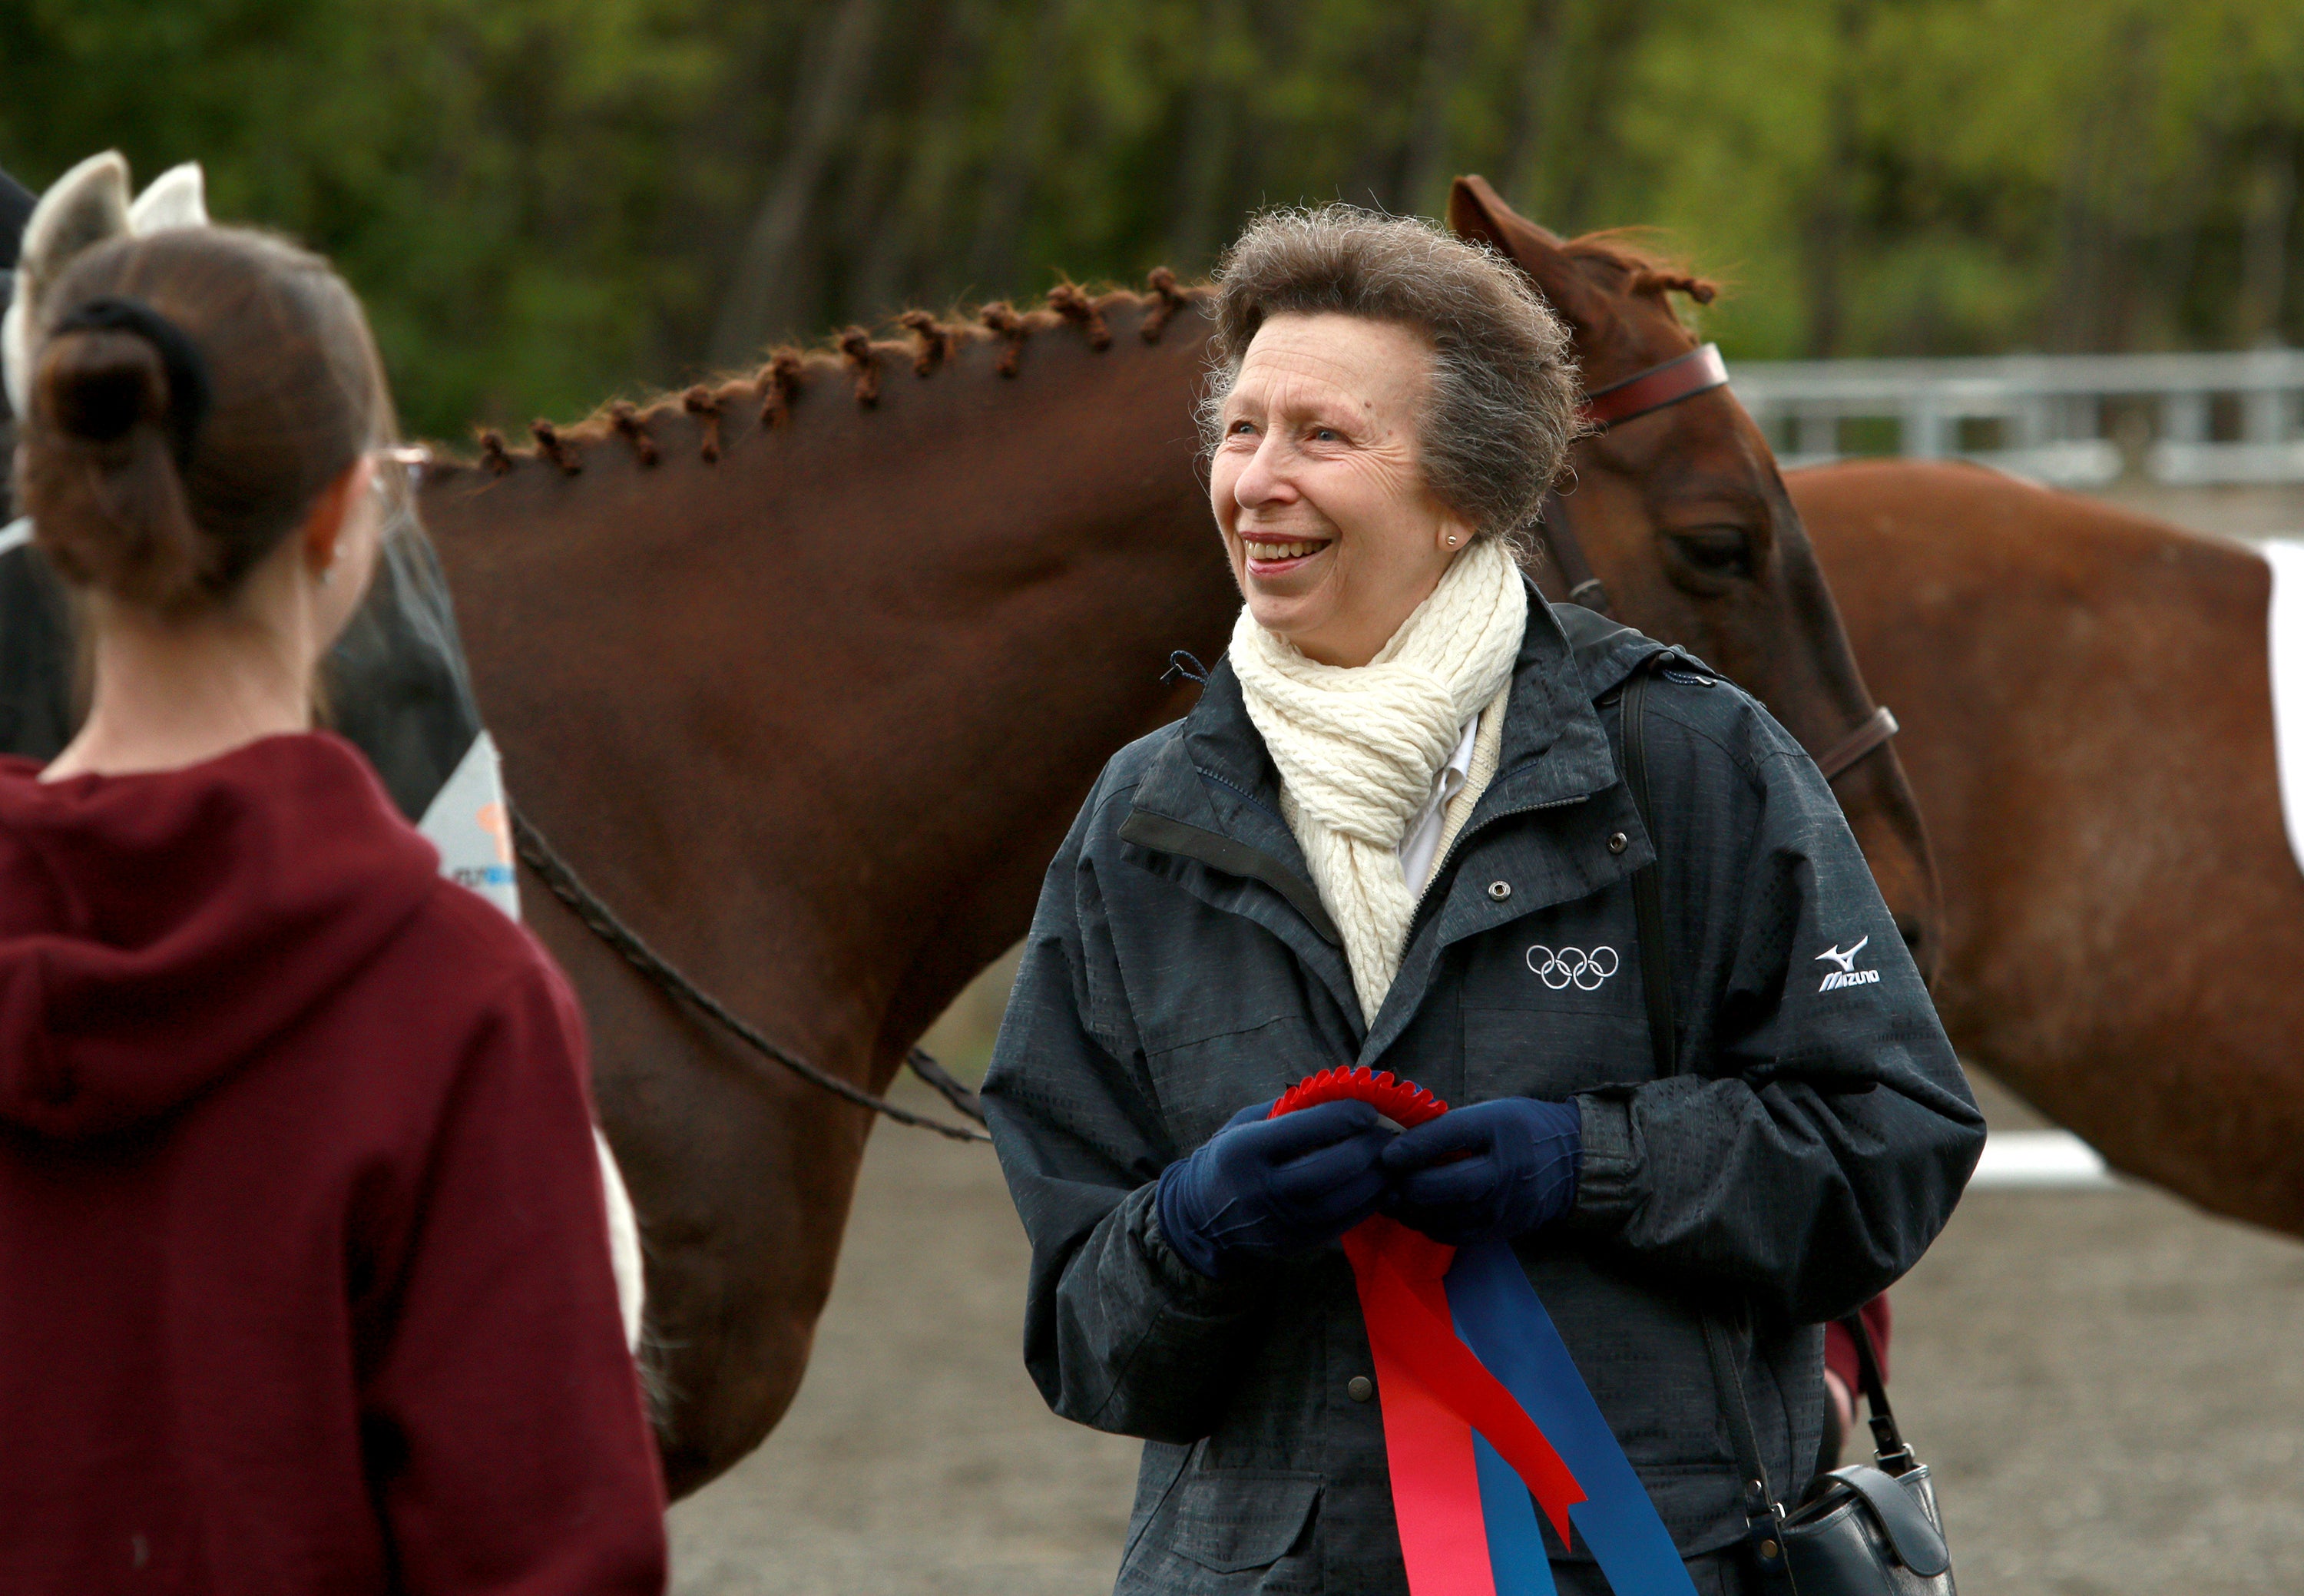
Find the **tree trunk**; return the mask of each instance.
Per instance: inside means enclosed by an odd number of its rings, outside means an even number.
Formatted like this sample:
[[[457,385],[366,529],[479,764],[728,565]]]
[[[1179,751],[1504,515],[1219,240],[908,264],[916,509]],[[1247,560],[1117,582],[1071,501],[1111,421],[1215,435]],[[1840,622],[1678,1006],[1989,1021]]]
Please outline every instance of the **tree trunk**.
[[[1203,36],[1209,47],[1190,98],[1177,198],[1165,246],[1169,265],[1188,275],[1197,275],[1209,264],[1221,243],[1224,207],[1239,142],[1243,100],[1241,84],[1205,64],[1209,57],[1222,58],[1217,45],[1246,24],[1244,0],[1206,0],[1202,12]]]
[[[794,282],[809,212],[831,158],[854,119],[879,31],[884,0],[843,0],[815,42],[816,69],[808,80],[807,100],[796,123],[777,175],[750,228],[711,342],[711,359],[716,365],[735,366],[753,361],[764,341],[805,302]]]
[[[1427,25],[1425,50],[1401,173],[1397,203],[1401,208],[1420,215],[1444,208],[1453,148],[1451,115],[1467,51],[1469,26],[1452,0],[1441,0],[1434,5]]]
[[[1541,172],[1545,154],[1544,140],[1562,66],[1562,0],[1546,0],[1531,7],[1527,23],[1516,103],[1512,108],[1512,135],[1498,179],[1506,197],[1525,208],[1542,205]],[[1542,220],[1538,211],[1528,212]]]
[[[1005,110],[999,149],[987,176],[968,259],[971,280],[988,294],[1012,293],[1016,236],[1024,222],[1036,172],[1043,157],[1044,136],[1063,67],[1063,52],[1070,0],[1045,0],[1032,27],[1029,44],[1032,58]]]
[[[1650,0],[1618,0],[1614,4],[1595,6],[1581,39],[1582,58],[1563,121],[1571,128],[1555,195],[1557,217],[1546,217],[1545,225],[1570,237],[1601,224],[1593,216],[1602,178],[1621,165],[1622,154],[1614,120],[1626,90],[1629,69],[1646,32],[1651,9]]]
[[[1859,157],[1856,104],[1856,80],[1866,19],[1865,0],[1842,0],[1834,12],[1834,57],[1832,81],[1826,91],[1824,159],[1803,230],[1808,305],[1806,352],[1810,359],[1828,359],[1842,353],[1845,338],[1845,265],[1853,214],[1852,193]]]
[[[2244,347],[2280,341],[2289,266],[2289,241],[2295,216],[2297,195],[2297,151],[2293,134],[2284,132],[2263,147],[2249,175],[2243,239],[2242,281],[2236,306],[2239,339]]]
[[[952,191],[965,160],[970,92],[981,72],[986,41],[981,27],[970,28],[961,13],[970,8],[947,2],[935,5],[936,18],[921,15],[902,33],[909,39],[926,39],[924,74],[917,89],[919,107],[908,119],[903,176],[874,223],[849,301],[851,318],[885,310],[898,301],[915,302],[942,295],[945,267],[936,256],[952,206]]]

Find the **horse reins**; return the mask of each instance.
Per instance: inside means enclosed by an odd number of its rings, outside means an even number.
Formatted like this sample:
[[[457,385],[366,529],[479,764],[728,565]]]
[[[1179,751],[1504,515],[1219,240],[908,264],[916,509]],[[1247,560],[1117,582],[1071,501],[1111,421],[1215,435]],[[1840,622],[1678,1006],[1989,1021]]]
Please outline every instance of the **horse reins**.
[[[962,1142],[989,1142],[984,1133],[924,1116],[894,1104],[824,1070],[770,1040],[728,1008],[654,950],[595,895],[521,811],[506,804],[517,855],[581,922],[667,995],[697,1009],[744,1044],[813,1086],[903,1125],[928,1129]],[[915,1046],[902,1062],[960,1112],[983,1125],[985,1117],[976,1094],[944,1070],[932,1057]]]
[[[1730,378],[1716,344],[1709,344],[1585,395],[1579,417],[1596,432],[1725,386]],[[1546,491],[1541,515],[1549,552],[1567,587],[1566,600],[1614,618],[1608,590],[1592,569],[1575,532],[1564,498],[1555,490]],[[1888,743],[1901,727],[1889,708],[1876,705],[1847,734],[1813,759],[1828,784]]]

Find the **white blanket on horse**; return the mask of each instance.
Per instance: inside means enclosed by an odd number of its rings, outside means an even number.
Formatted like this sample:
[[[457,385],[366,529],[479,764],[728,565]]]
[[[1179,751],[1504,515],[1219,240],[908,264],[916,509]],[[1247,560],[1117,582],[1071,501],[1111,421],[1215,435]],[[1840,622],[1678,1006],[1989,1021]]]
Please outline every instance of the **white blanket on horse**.
[[[2271,568],[2271,596],[2269,605],[2269,666],[2279,785],[2287,836],[2300,869],[2304,869],[2304,540],[2271,539],[2261,546]]]

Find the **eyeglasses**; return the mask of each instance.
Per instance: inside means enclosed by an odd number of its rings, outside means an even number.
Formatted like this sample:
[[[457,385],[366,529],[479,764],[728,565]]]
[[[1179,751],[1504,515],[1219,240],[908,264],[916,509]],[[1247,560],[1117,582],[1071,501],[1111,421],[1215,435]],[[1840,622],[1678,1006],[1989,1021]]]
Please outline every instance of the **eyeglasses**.
[[[377,463],[371,478],[371,490],[381,501],[388,501],[393,497],[395,488],[404,483],[406,491],[411,496],[420,485],[423,470],[432,460],[431,450],[422,446],[388,446],[369,451],[369,457]]]

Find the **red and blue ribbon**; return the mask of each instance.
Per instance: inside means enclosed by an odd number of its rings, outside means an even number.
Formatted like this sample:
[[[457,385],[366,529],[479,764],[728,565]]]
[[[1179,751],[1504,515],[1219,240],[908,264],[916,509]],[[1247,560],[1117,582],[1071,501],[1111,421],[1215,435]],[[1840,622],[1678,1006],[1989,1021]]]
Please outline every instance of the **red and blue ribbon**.
[[[1411,1596],[1554,1596],[1539,1513],[1566,1549],[1579,1533],[1617,1596],[1695,1596],[1692,1583],[1665,1529],[1509,1244],[1498,1241],[1455,1250],[1378,1215],[1344,1235],[1376,1365],[1396,1518]],[[1274,1116],[1344,1097],[1367,1101],[1405,1128],[1438,1117],[1447,1105],[1410,1084],[1366,1069],[1325,1071],[1300,1082],[1275,1103]]]

